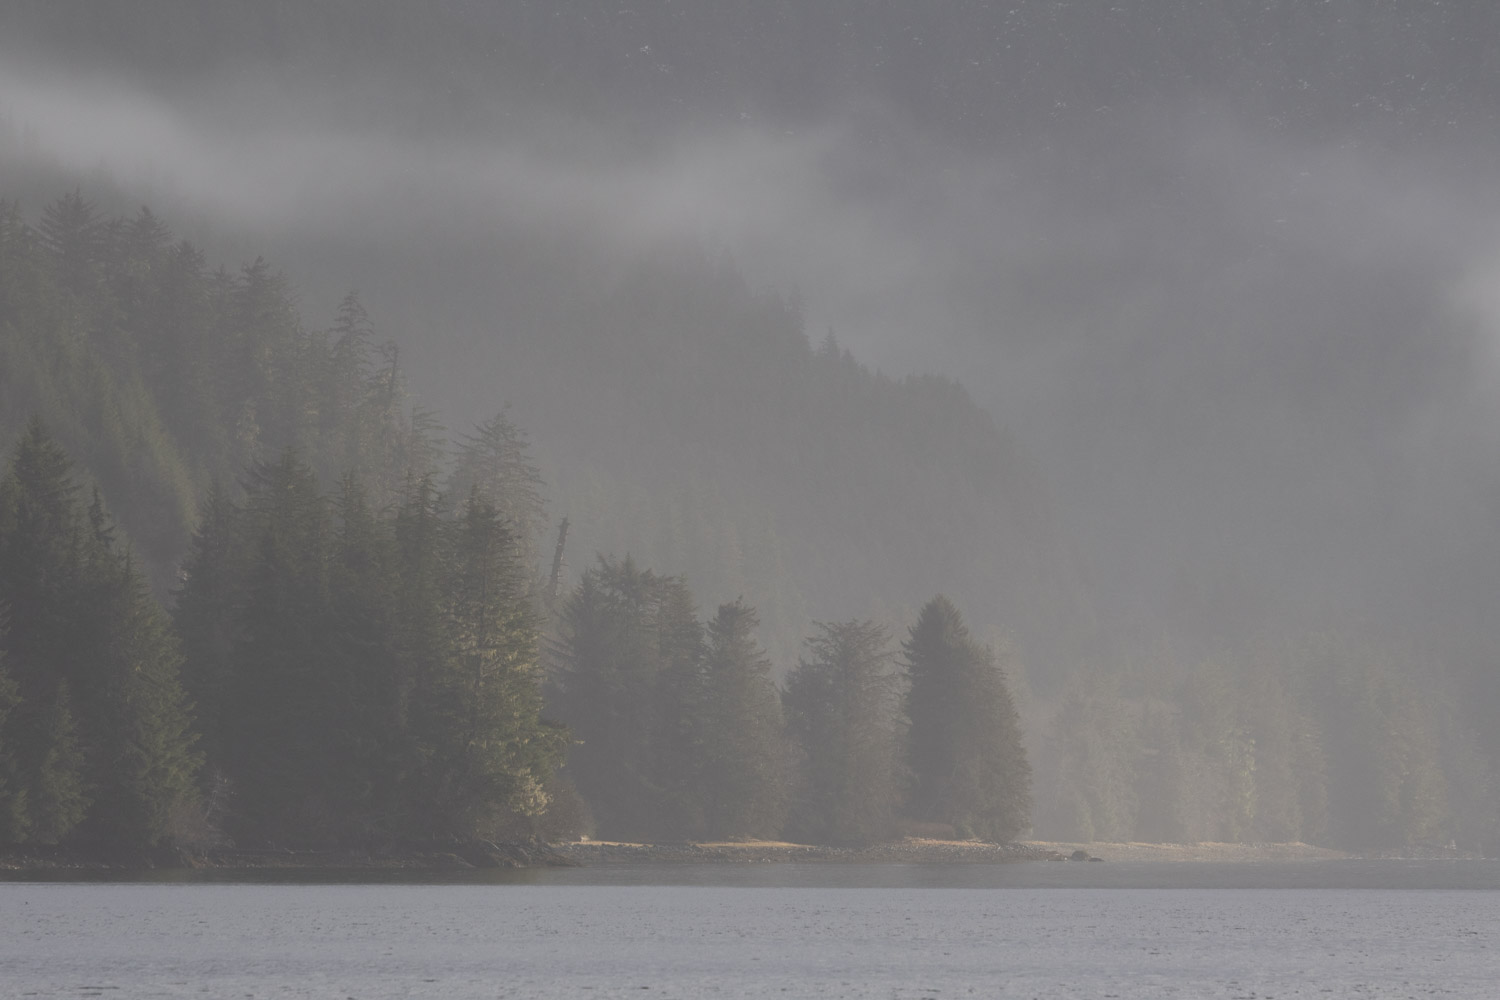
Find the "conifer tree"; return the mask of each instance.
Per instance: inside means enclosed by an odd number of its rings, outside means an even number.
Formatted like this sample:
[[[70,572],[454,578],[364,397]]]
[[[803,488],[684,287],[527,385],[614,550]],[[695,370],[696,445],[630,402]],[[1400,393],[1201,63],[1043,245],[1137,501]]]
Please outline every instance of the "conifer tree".
[[[914,818],[953,825],[959,834],[995,841],[1009,841],[1028,825],[1030,806],[1030,769],[1021,740],[1018,717],[995,653],[971,638],[955,605],[940,595],[924,606],[903,647],[909,682],[906,704],[909,726],[908,758],[913,782],[908,806]]]
[[[16,761],[14,729],[8,723],[19,703],[19,688],[5,668],[4,640],[5,622],[2,608],[0,611],[0,845],[17,843],[23,839],[26,822],[26,793]]]
[[[704,804],[707,792],[703,770],[706,733],[707,684],[703,630],[691,591],[681,577],[658,577],[649,621],[657,664],[653,698],[658,707],[654,732],[650,733],[652,781],[660,793],[660,810],[656,818],[655,835],[691,839],[703,836],[705,819]]]
[[[773,837],[779,834],[786,818],[788,770],[780,696],[771,677],[771,663],[752,635],[759,622],[754,610],[739,600],[720,606],[716,616],[708,625],[705,704],[702,715],[703,753],[702,781],[706,832],[709,837]]]
[[[67,676],[84,658],[78,616],[82,602],[84,526],[68,458],[47,434],[40,421],[33,418],[15,451],[7,476],[0,483],[0,610],[8,624],[3,636],[6,665],[16,686],[17,704],[8,721],[14,775],[8,794],[8,824],[15,839],[52,843],[68,835],[82,818],[88,802],[84,761]]]
[[[418,685],[442,671],[448,652],[443,601],[442,578],[447,557],[449,537],[439,511],[441,500],[431,474],[408,477],[394,520],[393,644],[395,652],[391,710],[395,729],[408,743],[415,740],[414,702]],[[420,759],[414,756],[397,776],[393,791],[397,799],[401,833],[421,837],[429,833],[424,814],[426,804],[420,778]]]
[[[218,480],[213,480],[201,506],[199,521],[183,566],[183,582],[175,592],[174,625],[184,656],[182,678],[202,731],[209,776],[223,768],[225,749],[222,742],[226,724],[224,710],[229,698],[235,648],[240,636],[240,612],[244,597],[243,586],[247,570],[239,512]]]
[[[524,432],[503,410],[460,440],[449,486],[450,494],[456,498],[466,497],[475,488],[493,504],[514,535],[528,573],[535,572],[539,566],[539,542],[547,521],[541,474],[529,454],[530,445]]]
[[[450,649],[435,671],[419,680],[414,728],[423,759],[422,788],[430,809],[425,818],[434,834],[465,837],[490,836],[506,808],[524,815],[538,815],[548,804],[543,787],[562,748],[561,732],[541,721],[537,650],[537,621],[527,600],[526,577],[515,541],[495,507],[474,488],[455,526],[452,556],[442,581],[444,632]]]
[[[337,776],[331,788],[341,836],[356,841],[387,840],[400,831],[400,790],[411,769],[411,749],[402,706],[400,649],[397,639],[394,537],[389,523],[380,522],[371,508],[365,488],[352,473],[344,475],[334,500],[336,519],[329,570],[329,668],[336,702],[329,707],[337,714],[327,720],[332,741],[327,767]]]
[[[692,835],[702,818],[697,756],[701,751],[702,635],[685,582],[641,569],[627,556],[622,562],[603,558],[585,574],[562,612],[559,660],[552,700],[577,740],[569,756],[568,772],[593,811],[602,832],[613,836],[643,838]]]
[[[789,676],[784,697],[788,731],[798,751],[801,772],[789,822],[793,836],[820,843],[869,843],[890,835],[904,784],[895,682],[890,669],[889,632],[870,620],[838,623],[815,623],[816,633],[806,641],[807,654]]]
[[[599,564],[585,573],[564,607],[561,624],[560,669],[554,678],[556,690],[551,700],[576,738],[568,759],[568,770],[581,794],[591,807],[603,835],[637,838],[653,827],[659,803],[659,789],[652,779],[649,741],[656,724],[655,685],[657,667],[649,627],[649,608],[656,582],[654,574],[639,569],[628,555],[622,563],[601,558]]]
[[[108,238],[108,229],[95,204],[76,189],[44,207],[38,227],[42,245],[48,253],[59,284],[81,300],[91,300],[98,283]]]
[[[243,636],[236,649],[230,693],[235,708],[225,718],[225,764],[237,794],[233,830],[252,841],[325,840],[334,824],[328,794],[327,762],[329,713],[334,695],[327,666],[327,620],[326,553],[329,530],[326,507],[311,469],[289,448],[275,463],[258,463],[252,470],[246,509],[247,543],[251,551],[242,624]]]
[[[174,814],[195,800],[195,783],[202,759],[179,674],[181,654],[164,612],[149,593],[139,571],[128,558],[122,560],[112,577],[104,577],[93,589],[95,613],[101,619],[95,656],[102,670],[99,681],[108,698],[90,726],[97,730],[92,740],[94,801],[86,827],[90,837],[102,843],[150,846],[169,838]]]
[[[91,801],[85,775],[86,761],[79,737],[69,686],[65,679],[58,679],[50,692],[42,694],[37,708],[35,729],[28,734],[35,759],[27,794],[27,810],[23,829],[27,841],[43,844],[55,844],[66,838],[84,819]]]

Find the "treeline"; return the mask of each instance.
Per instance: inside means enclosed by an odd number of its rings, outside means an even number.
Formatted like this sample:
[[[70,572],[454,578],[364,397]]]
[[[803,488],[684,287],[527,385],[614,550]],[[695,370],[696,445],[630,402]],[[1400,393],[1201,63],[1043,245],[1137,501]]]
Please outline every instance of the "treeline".
[[[867,842],[894,835],[900,817],[947,825],[960,835],[1010,840],[1028,824],[1030,777],[1016,712],[993,652],[972,640],[952,603],[937,597],[923,611],[897,661],[886,629],[868,621],[820,625],[782,692],[754,635],[756,612],[737,600],[701,623],[685,581],[605,559],[565,601],[548,695],[572,731],[565,779],[554,780],[570,741],[568,729],[544,719],[539,598],[519,540],[483,485],[510,499],[528,489],[534,471],[497,444],[521,439],[501,417],[470,438],[444,491],[431,474],[410,480],[397,503],[378,511],[352,473],[328,496],[293,451],[250,467],[238,500],[211,489],[169,623],[113,529],[97,490],[85,507],[66,456],[33,420],[0,487],[0,787],[0,844],[75,843],[140,846],[229,836],[240,845],[299,844],[378,846],[547,833],[662,839],[794,836],[823,843]],[[469,481],[462,503],[451,487]]]
[[[549,504],[525,435],[505,413],[455,441],[407,395],[395,346],[378,343],[357,298],[346,298],[329,330],[304,329],[286,280],[259,261],[235,273],[213,268],[148,212],[109,220],[75,192],[26,222],[14,204],[0,204],[0,442],[20,440],[3,489],[0,795],[7,811],[0,839],[148,842],[221,829],[239,839],[386,840],[490,829],[645,837],[781,836],[850,842],[885,836],[905,819],[999,840],[1026,828],[1026,767],[1005,677],[1016,683],[1037,772],[1035,833],[1058,839],[1295,839],[1352,846],[1500,843],[1496,764],[1419,660],[1355,638],[1296,641],[1211,660],[1148,654],[1086,672],[1054,662],[1026,678],[1009,649],[986,653],[942,603],[926,607],[898,651],[889,630],[912,620],[901,591],[984,594],[993,613],[1077,608],[1017,547],[1017,468],[993,422],[950,381],[880,377],[828,339],[814,351],[793,308],[758,300],[725,268],[698,300],[660,274],[587,300],[600,314],[556,336],[580,357],[606,348],[578,331],[616,320],[605,364],[569,375],[621,428],[581,419],[561,439],[589,459],[555,473],[582,549],[645,553],[662,574],[606,559],[560,596],[547,572]],[[474,761],[438,734],[468,667],[499,685],[502,722],[527,743],[496,737]],[[808,627],[806,601],[856,588],[888,588],[863,619]],[[748,595],[701,620],[680,568],[709,593]],[[101,496],[70,486],[62,453],[26,421],[35,413]],[[526,398],[550,430],[574,402]],[[486,612],[464,587],[505,579]],[[481,535],[498,546],[489,570],[468,562]],[[928,648],[942,648],[942,685],[926,683]],[[701,478],[682,482],[664,450]]]
[[[565,770],[591,811],[591,832],[613,839],[656,840],[788,837],[816,843],[864,843],[890,837],[913,822],[936,825],[952,835],[1006,842],[1029,826],[1030,772],[1004,670],[992,650],[972,639],[953,604],[941,596],[929,602],[897,652],[886,627],[866,620],[819,624],[779,692],[770,661],[755,640],[756,613],[740,601],[722,604],[706,623],[699,621],[691,593],[682,578],[658,576],[628,560],[603,560],[586,574],[561,611],[548,699],[577,740]]]
[[[64,454],[35,420],[17,447],[0,498],[0,844],[54,843],[141,846],[230,835],[237,843],[368,844],[491,836],[504,816],[537,814],[546,806],[545,784],[564,747],[563,730],[542,721],[531,582],[517,537],[478,483],[450,510],[428,476],[413,481],[397,505],[377,513],[364,486],[350,475],[331,498],[293,452],[251,467],[239,501],[211,490],[170,622],[146,587],[137,562],[117,543],[98,491],[85,507]]]
[[[1035,715],[1039,785],[1036,834],[1060,839],[1187,842],[1300,841],[1358,849],[1388,849],[1419,845],[1489,852],[1500,839],[1500,778],[1477,733],[1463,724],[1437,670],[1411,652],[1363,638],[1330,633],[1255,643],[1242,651],[1204,658],[1182,656],[1161,643],[1119,669],[1077,680]]]

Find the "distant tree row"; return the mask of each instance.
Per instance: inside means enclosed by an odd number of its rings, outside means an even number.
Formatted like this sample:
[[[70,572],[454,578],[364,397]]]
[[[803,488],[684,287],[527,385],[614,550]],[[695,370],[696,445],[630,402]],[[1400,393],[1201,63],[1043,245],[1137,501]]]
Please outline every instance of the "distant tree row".
[[[567,770],[605,837],[643,839],[705,839],[790,836],[808,842],[861,843],[893,836],[900,818],[949,826],[959,835],[1009,841],[1029,823],[1030,773],[1014,706],[994,653],[971,639],[952,603],[939,596],[925,607],[897,661],[886,628],[868,621],[819,624],[779,695],[769,661],[754,639],[757,615],[740,601],[721,605],[707,624],[700,622],[685,581],[644,571],[628,559],[607,560],[587,572],[562,610],[550,699],[576,739]]]
[[[470,468],[468,496],[460,505],[427,477],[411,480],[397,504],[378,512],[352,474],[329,496],[294,451],[251,467],[239,501],[212,489],[184,571],[173,627],[118,544],[98,492],[85,507],[66,457],[34,420],[16,450],[0,496],[0,844],[75,842],[141,846],[226,832],[241,844],[391,844],[399,841],[491,837],[545,813],[568,740],[562,727],[543,720],[537,594],[516,536]],[[1030,774],[1013,705],[993,653],[971,640],[954,606],[942,597],[928,603],[904,647],[905,694],[885,628],[863,621],[820,625],[782,693],[755,635],[756,612],[737,600],[704,625],[684,581],[639,569],[629,560],[601,560],[566,601],[550,695],[574,733],[568,771],[602,830],[614,836],[678,839],[791,835],[822,842],[865,842],[892,835],[898,816],[951,825],[959,835],[1009,840],[1027,825]],[[472,441],[522,439],[501,417]],[[523,456],[497,485],[533,482]]]
[[[1298,640],[1260,643],[1237,654],[1202,660],[1182,659],[1161,646],[1111,676],[1070,684],[1032,723],[1041,731],[1036,753],[1039,777],[1037,835],[1059,839],[1171,841],[1302,841],[1365,849],[1455,845],[1470,850],[1489,850],[1500,835],[1500,778],[1472,730],[1455,723],[1456,711],[1434,680],[1414,681],[1397,651],[1347,636],[1324,634]]]

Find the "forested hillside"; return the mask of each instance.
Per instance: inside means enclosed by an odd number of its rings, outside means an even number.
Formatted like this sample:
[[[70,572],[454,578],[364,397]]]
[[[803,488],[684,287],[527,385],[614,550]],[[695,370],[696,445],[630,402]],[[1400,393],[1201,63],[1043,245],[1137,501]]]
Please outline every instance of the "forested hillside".
[[[435,462],[441,446],[420,412],[410,412],[393,348],[379,356],[359,302],[350,297],[328,331],[304,331],[286,279],[260,259],[233,273],[209,266],[201,251],[180,240],[146,208],[129,219],[105,217],[77,191],[45,207],[33,228],[13,201],[0,201],[0,431],[11,442],[33,416],[43,420],[109,496],[146,568],[162,589],[174,577],[197,519],[198,503],[213,480],[231,486],[256,459],[296,445],[330,478],[355,466],[366,471],[385,502],[408,469]]]
[[[35,673],[64,639],[31,639],[30,623],[80,614],[89,588],[120,588],[123,613],[158,644],[134,653],[170,677],[160,746],[178,783],[150,793],[127,840],[185,836],[183,810],[250,842],[316,842],[489,834],[530,821],[543,831],[645,837],[763,835],[858,843],[890,835],[904,816],[999,840],[1024,830],[1082,839],[1301,839],[1367,847],[1486,840],[1496,828],[1495,775],[1473,734],[1454,725],[1443,687],[1415,683],[1406,655],[1332,636],[1262,645],[1210,662],[1184,661],[1158,645],[1104,682],[1078,679],[1017,713],[1004,678],[1026,679],[1013,647],[987,648],[970,637],[951,601],[929,602],[897,659],[893,636],[916,612],[811,625],[803,602],[853,567],[859,581],[1011,598],[1011,609],[1070,606],[1045,594],[1022,595],[1026,551],[989,566],[1009,536],[984,518],[1028,514],[1011,496],[1003,437],[952,381],[884,378],[865,369],[829,337],[814,351],[788,305],[755,295],[721,265],[703,265],[704,300],[686,302],[640,277],[615,292],[624,332],[607,367],[616,377],[579,386],[620,414],[626,440],[681,440],[676,464],[634,466],[610,434],[577,440],[573,482],[547,483],[511,414],[450,436],[406,396],[396,348],[375,343],[369,318],[351,295],[327,331],[305,331],[285,280],[259,259],[236,274],[214,269],[145,209],[130,219],[105,219],[80,192],[47,206],[33,227],[7,202],[0,246],[0,392],[8,439],[19,440],[1,527],[11,579],[8,672],[23,682],[10,734],[59,731],[60,749],[20,755],[21,775],[55,758],[76,780],[15,813],[20,837],[89,836],[86,802],[115,778],[90,778],[112,723],[66,692],[98,682]],[[595,562],[589,544],[576,589],[560,594],[548,545],[558,497],[571,499],[569,545],[609,538],[633,558]],[[559,784],[561,736],[508,737],[484,760],[464,763],[465,732],[537,730],[543,697],[575,739]],[[118,540],[98,493],[87,519],[60,453],[38,435],[51,424],[122,518]],[[27,610],[48,559],[71,567],[54,611]],[[138,579],[147,568],[175,609],[176,635],[162,636]],[[785,507],[755,506],[757,477],[788,479],[804,484]],[[794,656],[767,655],[759,601],[794,635]],[[488,722],[458,708],[467,670],[490,686]],[[661,557],[718,569],[689,580],[648,570]],[[60,523],[36,528],[41,495],[58,496]],[[648,372],[680,392],[632,399]],[[650,488],[687,468],[698,489]],[[694,594],[730,601],[705,623]],[[738,525],[760,513],[764,534],[740,538]],[[1024,736],[1037,763],[1034,818]],[[817,541],[785,549],[776,534]],[[191,794],[182,783],[208,760]]]
[[[437,750],[407,710],[420,673],[436,705],[459,651],[420,634],[461,602],[458,538],[477,487],[505,528],[533,621],[506,626],[552,718],[583,741],[552,779],[552,756],[533,771],[562,814],[490,810],[484,821],[634,836],[775,834],[862,841],[916,819],[994,837],[1025,827],[1052,838],[1295,839],[1383,849],[1500,839],[1500,637],[1488,598],[1500,577],[1493,520],[1493,189],[1497,8],[1477,0],[1115,3],[487,3],[23,0],[0,5],[0,442],[10,457],[34,417],[74,464],[81,527],[96,484],[112,526],[63,561],[126,564],[66,594],[142,579],[176,621],[197,741],[196,808],[239,837],[394,837],[412,813],[457,814],[409,797]],[[283,826],[252,831],[214,803],[225,787],[245,789],[285,710],[294,728],[357,706],[363,720],[298,745],[345,763],[369,747],[402,776],[328,780],[267,808]],[[31,675],[24,633],[9,661],[15,726],[115,724]],[[256,698],[247,678],[261,659],[282,660],[286,678],[325,670],[307,706]],[[281,635],[248,598],[275,578],[307,614]],[[922,688],[933,651],[965,688]],[[59,742],[83,775],[106,744]],[[235,732],[221,706],[243,700],[262,727]],[[303,507],[274,515],[272,480],[294,485]],[[427,591],[405,594],[406,558],[423,564]],[[374,664],[375,691],[352,682],[352,662]],[[438,525],[419,545],[410,533],[418,510]],[[369,735],[396,717],[404,744]],[[343,645],[354,620],[372,642]]]
[[[689,578],[706,593],[744,597],[758,607],[780,662],[790,662],[810,619],[854,613],[900,619],[929,594],[946,588],[976,603],[984,625],[1013,627],[1040,644],[1065,616],[1087,621],[1070,559],[1022,453],[956,383],[934,375],[895,380],[870,371],[828,337],[814,350],[794,305],[750,289],[728,264],[692,254],[673,254],[596,287],[585,285],[545,332],[501,342],[499,364],[514,391],[513,419],[536,435],[545,478],[525,515],[523,533],[534,555],[550,522],[570,518],[569,554],[581,572],[598,552],[625,554]],[[423,350],[406,332],[377,335],[357,299],[347,297],[327,328],[310,328],[294,305],[295,286],[262,259],[232,271],[214,267],[147,209],[113,220],[77,191],[46,206],[31,230],[14,201],[5,205],[6,317],[0,431],[12,437],[31,414],[40,415],[99,478],[159,582],[169,579],[193,523],[196,500],[213,478],[230,484],[250,462],[296,444],[328,484],[350,468],[371,469],[378,502],[387,502],[408,467],[435,463],[445,435],[438,414],[407,399],[405,372]]]

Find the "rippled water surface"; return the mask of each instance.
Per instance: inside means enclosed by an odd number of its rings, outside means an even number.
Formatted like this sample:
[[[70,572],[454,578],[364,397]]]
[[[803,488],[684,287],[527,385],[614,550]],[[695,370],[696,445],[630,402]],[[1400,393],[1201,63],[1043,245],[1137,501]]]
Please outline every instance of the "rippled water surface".
[[[1493,862],[1305,862],[1292,865],[846,865],[626,866],[419,881],[420,876],[355,885],[336,873],[286,875],[258,882],[0,883],[0,996],[441,998],[564,997],[1159,997],[1500,997],[1500,864]]]

